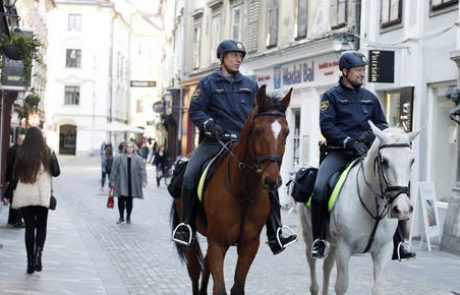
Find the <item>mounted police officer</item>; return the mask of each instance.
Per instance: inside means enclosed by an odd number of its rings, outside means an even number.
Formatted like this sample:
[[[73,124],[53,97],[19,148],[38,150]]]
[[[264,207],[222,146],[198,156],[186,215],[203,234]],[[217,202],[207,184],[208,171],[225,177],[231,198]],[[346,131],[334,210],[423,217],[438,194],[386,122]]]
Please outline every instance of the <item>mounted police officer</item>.
[[[312,205],[311,209],[313,234],[312,257],[317,258],[324,258],[327,253],[328,245],[326,238],[327,226],[326,222],[327,206],[327,184],[332,175],[355,158],[364,156],[372,143],[375,137],[368,123],[369,120],[382,130],[389,127],[378,98],[374,94],[362,87],[367,63],[365,56],[358,51],[346,51],[339,57],[339,68],[342,74],[338,85],[330,89],[323,94],[320,104],[320,123],[321,131],[327,142],[327,154],[322,160],[312,195]],[[415,253],[407,251],[402,245],[403,240],[402,231],[403,223],[399,221],[397,230],[394,238],[395,250],[393,254],[393,259],[398,259],[414,257]]]
[[[241,43],[235,40],[223,40],[217,48],[217,57],[221,63],[220,69],[202,79],[197,86],[190,104],[189,115],[194,124],[204,131],[206,136],[194,152],[188,164],[184,175],[181,194],[183,213],[183,222],[176,227],[173,234],[173,240],[180,245],[190,246],[195,230],[194,220],[197,199],[194,191],[199,178],[199,174],[203,163],[215,156],[223,148],[217,139],[217,137],[225,141],[224,133],[239,136],[241,130],[247,117],[255,105],[255,97],[258,87],[254,81],[243,75],[238,71],[246,53],[245,49]],[[277,193],[272,193],[271,198],[271,214],[267,222],[267,233],[270,247],[273,253],[277,254],[284,250],[286,246],[294,242],[297,238],[295,234],[287,235],[283,234],[281,230],[282,226],[280,218],[280,207]]]

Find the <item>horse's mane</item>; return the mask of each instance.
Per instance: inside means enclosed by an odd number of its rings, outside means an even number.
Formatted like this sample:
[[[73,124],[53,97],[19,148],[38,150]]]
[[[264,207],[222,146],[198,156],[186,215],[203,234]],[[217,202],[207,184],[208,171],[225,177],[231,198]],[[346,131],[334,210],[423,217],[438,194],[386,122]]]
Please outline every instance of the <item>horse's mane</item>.
[[[278,111],[284,113],[286,112],[286,108],[282,103],[282,98],[276,95],[267,95],[265,98],[263,105],[258,107],[257,113],[261,113],[269,111]]]

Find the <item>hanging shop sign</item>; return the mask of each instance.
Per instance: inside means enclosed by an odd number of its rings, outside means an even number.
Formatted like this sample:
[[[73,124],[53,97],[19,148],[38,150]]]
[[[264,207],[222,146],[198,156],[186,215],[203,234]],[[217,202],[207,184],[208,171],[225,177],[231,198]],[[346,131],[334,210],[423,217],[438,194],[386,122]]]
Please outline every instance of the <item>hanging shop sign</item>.
[[[370,50],[369,49],[368,68],[368,82],[381,83],[394,83],[394,51]]]

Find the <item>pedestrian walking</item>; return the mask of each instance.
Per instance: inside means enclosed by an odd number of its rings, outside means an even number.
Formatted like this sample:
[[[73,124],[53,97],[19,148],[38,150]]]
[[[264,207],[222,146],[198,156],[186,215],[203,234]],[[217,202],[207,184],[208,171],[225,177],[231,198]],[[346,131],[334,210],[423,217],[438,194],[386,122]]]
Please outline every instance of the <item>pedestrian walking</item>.
[[[147,180],[146,169],[143,160],[135,151],[135,146],[134,142],[130,141],[125,144],[124,153],[116,157],[115,157],[112,168],[110,180],[114,189],[114,197],[117,197],[118,201],[119,217],[117,223],[121,224],[125,222],[124,215],[125,209],[126,207],[126,223],[131,224],[131,214],[133,207],[133,198],[143,198],[143,194],[142,187],[147,186]]]
[[[51,176],[57,177],[60,173],[59,165],[56,156],[46,144],[42,131],[38,128],[32,127],[27,130],[23,144],[17,152],[13,172],[13,178],[17,183],[12,202],[12,206],[21,210],[25,223],[25,241],[27,256],[27,273],[31,274],[35,271],[42,271],[42,254],[46,238],[47,230],[48,208],[50,204],[51,190]]]
[[[6,179],[8,183],[13,182],[13,168],[16,156],[18,150],[22,145],[24,140],[25,134],[19,134],[16,139],[16,143],[8,149],[7,154],[7,166]],[[9,212],[7,224],[16,228],[21,228],[25,225],[22,220],[22,216],[20,210],[12,208],[12,206],[9,207]],[[10,191],[11,195],[7,197],[11,199],[14,197]]]
[[[156,166],[156,173],[157,187],[159,187],[161,178],[165,176],[167,172],[168,167],[168,163],[167,156],[164,150],[164,146],[160,146],[158,150],[155,155],[153,162],[153,165]]]
[[[113,150],[111,146],[109,146],[105,149],[104,156],[102,163],[102,170],[101,187],[101,191],[103,191],[105,185],[105,181],[107,177],[109,189],[111,188],[110,178],[113,162]]]

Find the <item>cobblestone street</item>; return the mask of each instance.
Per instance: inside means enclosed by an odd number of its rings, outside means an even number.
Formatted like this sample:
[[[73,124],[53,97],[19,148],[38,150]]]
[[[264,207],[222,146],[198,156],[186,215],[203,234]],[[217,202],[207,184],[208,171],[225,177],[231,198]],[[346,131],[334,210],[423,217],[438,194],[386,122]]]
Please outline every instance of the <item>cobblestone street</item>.
[[[163,184],[158,189],[154,181],[152,165],[148,164],[149,183],[143,200],[135,200],[131,224],[117,225],[118,209],[106,209],[107,192],[100,192],[100,170],[98,157],[60,157],[62,171],[61,176],[54,180],[54,188],[58,203],[57,211],[50,211],[47,239],[44,252],[43,272],[26,275],[26,259],[23,229],[6,228],[8,207],[4,207],[0,215],[0,294],[190,294],[190,285],[185,266],[179,261],[170,238],[169,216],[171,200]],[[416,247],[418,258],[404,263],[391,262],[388,269],[387,294],[431,294],[448,295],[453,291],[460,292],[460,257],[435,250],[431,252]],[[266,245],[262,243],[248,276],[246,289],[248,294],[309,294],[309,279],[303,241],[299,241],[280,255],[273,256]],[[372,286],[372,267],[369,255],[354,256],[350,263],[350,288],[348,294],[369,294]],[[235,248],[231,248],[226,259],[226,275],[227,289],[231,288],[236,256]],[[283,212],[283,221],[298,231],[298,214]],[[332,282],[335,283],[335,270],[332,275]],[[201,236],[200,243],[205,246],[205,241]],[[266,239],[264,232],[261,238],[264,243]],[[332,284],[330,294],[334,293]]]

